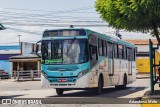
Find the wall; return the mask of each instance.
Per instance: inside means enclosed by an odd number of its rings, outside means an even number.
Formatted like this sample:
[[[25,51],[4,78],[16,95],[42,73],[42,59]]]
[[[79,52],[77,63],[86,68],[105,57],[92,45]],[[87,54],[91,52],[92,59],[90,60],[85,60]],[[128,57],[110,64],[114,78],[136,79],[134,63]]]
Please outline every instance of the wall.
[[[0,60],[0,69],[2,69],[8,72],[9,73],[11,73],[11,65],[9,61],[10,60]]]
[[[149,52],[149,45],[134,45],[137,47],[137,51],[140,52]],[[156,45],[152,45],[155,47],[156,47]]]
[[[150,64],[149,57],[138,57],[136,60],[136,65],[138,69],[138,73],[149,73],[150,71]],[[156,64],[159,64],[160,59],[160,55],[157,51],[156,53]]]
[[[14,45],[10,46],[0,46],[0,69],[6,70],[8,73],[11,73],[11,65],[9,61],[9,57],[14,56],[16,56],[20,54],[20,46]]]

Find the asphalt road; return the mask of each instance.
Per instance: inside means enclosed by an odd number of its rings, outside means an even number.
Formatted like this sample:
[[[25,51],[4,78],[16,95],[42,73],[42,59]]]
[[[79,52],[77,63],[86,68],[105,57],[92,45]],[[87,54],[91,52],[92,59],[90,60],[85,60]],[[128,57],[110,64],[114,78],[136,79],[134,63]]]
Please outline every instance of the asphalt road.
[[[30,98],[28,99],[32,98],[41,99],[45,102],[42,103],[54,104],[58,103],[59,104],[65,104],[69,103],[78,104],[84,103],[85,104],[109,104],[107,103],[114,104],[125,104],[129,102],[129,100],[139,100],[149,88],[150,84],[150,80],[148,79],[138,79],[133,83],[128,85],[126,89],[124,90],[118,90],[113,87],[110,87],[104,88],[103,94],[101,95],[97,95],[91,90],[85,91],[81,90],[77,90],[65,91],[63,96],[57,96],[55,90],[56,89],[45,89],[41,88],[40,83],[40,81],[24,81],[18,82],[11,80],[1,80],[0,83],[0,97],[1,99],[8,98]]]

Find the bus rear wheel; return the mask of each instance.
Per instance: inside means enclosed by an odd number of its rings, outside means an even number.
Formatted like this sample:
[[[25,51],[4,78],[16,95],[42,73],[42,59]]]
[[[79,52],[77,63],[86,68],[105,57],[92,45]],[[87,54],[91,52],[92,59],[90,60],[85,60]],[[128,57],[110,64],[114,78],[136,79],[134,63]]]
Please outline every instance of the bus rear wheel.
[[[123,82],[122,89],[126,89],[127,85],[127,76],[125,74]]]
[[[57,96],[58,95],[63,95],[64,90],[62,89],[56,89]]]
[[[123,85],[118,85],[114,87],[117,89],[123,90],[126,89],[127,81],[127,76],[125,74],[123,80]]]

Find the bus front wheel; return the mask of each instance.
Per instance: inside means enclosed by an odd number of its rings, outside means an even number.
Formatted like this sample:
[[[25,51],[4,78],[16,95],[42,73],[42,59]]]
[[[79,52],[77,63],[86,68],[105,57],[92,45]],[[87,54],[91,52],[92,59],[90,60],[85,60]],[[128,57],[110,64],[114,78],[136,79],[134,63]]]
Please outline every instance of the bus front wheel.
[[[98,82],[98,87],[96,88],[96,92],[98,95],[102,94],[103,88],[103,80],[102,76],[100,76]]]
[[[57,96],[58,95],[63,95],[64,90],[62,89],[56,89]]]

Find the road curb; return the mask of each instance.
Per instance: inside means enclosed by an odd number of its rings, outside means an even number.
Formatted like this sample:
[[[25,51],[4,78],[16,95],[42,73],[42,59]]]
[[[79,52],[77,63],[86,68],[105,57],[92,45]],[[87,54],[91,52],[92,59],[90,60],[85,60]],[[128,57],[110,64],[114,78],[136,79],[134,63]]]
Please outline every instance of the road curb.
[[[144,96],[142,96],[141,101],[146,101],[149,103],[143,103],[142,102],[141,107],[160,107],[160,102],[159,104],[160,100],[160,95],[150,95],[150,91],[148,89],[144,94]],[[151,102],[150,103],[150,101],[151,101]],[[156,103],[157,102],[159,103]]]
[[[151,77],[149,77],[136,77],[136,79],[147,79]]]

